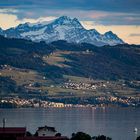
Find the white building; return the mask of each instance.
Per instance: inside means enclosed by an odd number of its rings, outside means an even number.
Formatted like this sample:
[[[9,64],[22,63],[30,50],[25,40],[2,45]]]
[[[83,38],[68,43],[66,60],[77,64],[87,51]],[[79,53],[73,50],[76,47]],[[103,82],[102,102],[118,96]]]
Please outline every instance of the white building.
[[[39,127],[37,131],[38,136],[55,136],[57,131],[56,131],[54,127],[51,127],[45,126],[43,127]]]

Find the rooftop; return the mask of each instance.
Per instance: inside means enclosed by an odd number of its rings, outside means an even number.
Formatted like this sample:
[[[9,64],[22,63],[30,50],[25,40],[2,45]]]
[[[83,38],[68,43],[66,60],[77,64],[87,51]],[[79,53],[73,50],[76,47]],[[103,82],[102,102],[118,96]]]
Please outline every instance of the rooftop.
[[[0,128],[0,134],[5,134],[3,133],[7,134],[11,133],[9,134],[16,134],[14,133],[18,134],[16,133],[21,134],[25,134],[26,132],[26,127],[3,127],[5,128],[1,127]]]
[[[20,137],[16,139],[19,140],[68,140],[68,138],[63,136],[64,137],[58,137],[50,136],[48,137]]]
[[[56,131],[54,127],[45,126],[43,127],[38,127],[38,130],[37,131],[43,130],[47,130],[51,131],[56,132]]]

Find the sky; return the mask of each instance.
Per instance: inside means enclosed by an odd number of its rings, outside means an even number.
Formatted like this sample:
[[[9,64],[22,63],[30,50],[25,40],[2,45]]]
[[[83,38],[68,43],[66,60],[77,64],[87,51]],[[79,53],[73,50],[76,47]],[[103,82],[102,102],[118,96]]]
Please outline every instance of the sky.
[[[101,33],[103,34],[104,33],[110,30],[114,32],[116,34],[126,42],[130,44],[140,44],[140,0],[0,0],[0,27],[3,29],[7,29],[11,27],[14,27],[21,23],[29,22],[33,23],[53,20],[63,15],[68,16],[72,18],[78,18],[79,20],[86,29],[95,29]]]

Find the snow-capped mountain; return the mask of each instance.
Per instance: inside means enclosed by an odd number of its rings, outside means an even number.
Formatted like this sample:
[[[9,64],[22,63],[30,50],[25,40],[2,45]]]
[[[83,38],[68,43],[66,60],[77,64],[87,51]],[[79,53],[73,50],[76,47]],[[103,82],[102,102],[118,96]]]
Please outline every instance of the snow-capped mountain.
[[[86,30],[76,18],[71,18],[66,16],[62,16],[52,22],[48,24],[40,24],[42,23],[33,24],[27,23],[18,25],[17,27],[8,29],[6,30],[0,30],[0,34],[11,38],[19,38],[30,39],[30,40],[38,42],[39,41],[44,41],[48,43],[54,41],[61,40],[65,40],[69,42],[81,43],[85,42],[86,43],[90,43],[98,46],[107,45],[105,44],[113,45],[120,44],[124,44],[123,40],[122,40],[115,34],[110,31],[105,33],[106,34],[101,34],[97,31],[95,29],[87,30]]]

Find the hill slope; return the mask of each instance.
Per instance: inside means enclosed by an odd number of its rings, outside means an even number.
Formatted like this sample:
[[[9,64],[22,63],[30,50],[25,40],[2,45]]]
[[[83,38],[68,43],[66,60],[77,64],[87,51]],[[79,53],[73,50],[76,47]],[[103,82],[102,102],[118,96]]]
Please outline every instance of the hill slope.
[[[97,47],[90,44],[78,44],[68,43],[65,41],[59,41],[53,42],[49,44],[45,44],[45,42],[35,43],[31,41],[20,39],[10,39],[0,36],[0,73],[1,81],[4,85],[0,86],[1,90],[1,96],[6,96],[8,92],[8,97],[10,94],[13,96],[19,95],[27,98],[34,97],[46,97],[69,98],[73,97],[94,96],[139,96],[140,86],[140,50],[140,46],[130,45],[124,45]],[[5,88],[4,84],[8,86],[5,87],[12,87],[9,89]],[[10,83],[7,85],[7,81]]]

